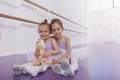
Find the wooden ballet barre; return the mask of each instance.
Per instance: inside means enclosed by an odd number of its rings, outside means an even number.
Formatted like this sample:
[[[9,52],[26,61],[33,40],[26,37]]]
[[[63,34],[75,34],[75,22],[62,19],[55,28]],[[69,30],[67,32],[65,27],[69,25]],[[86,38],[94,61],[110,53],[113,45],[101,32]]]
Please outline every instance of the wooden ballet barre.
[[[2,17],[12,19],[21,21],[26,22],[32,23],[35,24],[41,24],[38,22],[30,20],[17,17],[5,14],[0,13],[0,17]]]
[[[87,35],[87,33],[80,32],[72,30],[66,29],[65,30],[67,31],[77,33],[83,34]]]
[[[69,19],[58,14],[52,11],[48,10],[48,9],[43,7],[43,6],[37,4],[30,0],[23,0],[31,4],[44,10],[50,13],[62,18],[72,23],[84,28],[84,29],[88,29],[87,28],[81,25],[80,24],[73,21]]]
[[[0,17],[2,17],[11,19],[21,21],[30,23],[37,24],[37,25],[41,23],[34,21],[30,20],[17,17],[5,14],[0,13]],[[87,33],[78,32],[73,30],[65,29],[67,31],[73,32],[76,33],[85,34]]]

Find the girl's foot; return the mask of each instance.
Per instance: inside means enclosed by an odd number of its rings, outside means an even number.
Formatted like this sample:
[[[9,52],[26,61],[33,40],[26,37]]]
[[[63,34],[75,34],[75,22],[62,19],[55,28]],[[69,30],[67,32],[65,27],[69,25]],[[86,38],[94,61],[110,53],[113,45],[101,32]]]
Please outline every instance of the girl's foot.
[[[60,64],[56,64],[52,66],[52,69],[54,73],[59,74],[66,76],[70,75],[69,74],[67,71],[63,70]]]
[[[60,64],[62,68],[64,71],[64,73],[67,73],[67,75],[72,76],[74,76],[74,72],[70,66],[70,61],[68,59],[64,59],[64,60],[60,62]]]
[[[18,64],[14,65],[13,64],[12,70],[13,68],[14,75],[18,75],[22,73],[22,71],[20,65],[16,65]]]
[[[37,76],[38,72],[37,70],[36,72],[36,68],[32,66],[21,66],[22,68],[22,73],[25,74],[29,74],[34,77],[35,76]]]
[[[70,68],[70,65],[69,60],[65,59],[64,60],[60,62],[60,64],[63,70],[66,70]]]
[[[62,68],[60,64],[56,64],[52,66],[52,69],[54,73],[59,74],[61,72]]]
[[[22,73],[24,74],[28,74],[29,72],[28,68],[25,66],[21,66]]]
[[[24,66],[21,66],[21,69],[23,74],[27,74],[28,73]]]
[[[74,76],[74,71],[70,70],[68,73],[69,76]]]

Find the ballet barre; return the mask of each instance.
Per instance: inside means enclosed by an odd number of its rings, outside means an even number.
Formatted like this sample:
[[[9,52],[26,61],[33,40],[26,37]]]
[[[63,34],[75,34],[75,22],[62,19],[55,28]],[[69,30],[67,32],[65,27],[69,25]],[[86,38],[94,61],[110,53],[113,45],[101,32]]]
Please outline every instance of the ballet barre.
[[[46,8],[38,4],[37,4],[34,2],[30,0],[23,0],[25,1],[32,5],[33,5],[46,11],[52,14],[62,18],[74,24],[84,28],[84,29],[88,29],[82,25],[81,25],[78,23],[67,18],[63,16],[61,16],[61,15],[49,10],[49,9]]]
[[[39,25],[41,23],[36,21],[35,21],[22,18],[10,15],[6,14],[4,14],[0,13],[0,17],[2,17],[15,20],[26,22],[35,24]],[[72,30],[66,29],[64,30],[76,33],[84,34],[88,35],[85,33],[84,33]]]

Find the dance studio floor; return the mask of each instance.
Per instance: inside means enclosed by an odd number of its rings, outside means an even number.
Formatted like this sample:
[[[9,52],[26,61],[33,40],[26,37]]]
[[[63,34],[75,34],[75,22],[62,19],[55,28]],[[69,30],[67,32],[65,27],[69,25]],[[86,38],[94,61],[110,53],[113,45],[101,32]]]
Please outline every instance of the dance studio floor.
[[[0,80],[120,80],[120,44],[110,43],[107,43],[103,44],[94,44],[86,46],[84,46],[84,49],[88,50],[89,47],[89,52],[88,56],[84,59],[80,59],[79,64],[79,68],[77,72],[76,71],[75,76],[67,77],[60,75],[54,74],[51,69],[48,69],[46,72],[42,73],[35,77],[32,77],[28,74],[25,75],[23,74],[17,76],[13,76],[12,67],[12,65],[17,63],[20,64],[27,62],[26,55],[20,54],[22,55],[13,55],[4,57],[0,57]],[[83,53],[84,54],[85,54],[84,50]],[[79,52],[82,53],[82,52],[83,51]]]

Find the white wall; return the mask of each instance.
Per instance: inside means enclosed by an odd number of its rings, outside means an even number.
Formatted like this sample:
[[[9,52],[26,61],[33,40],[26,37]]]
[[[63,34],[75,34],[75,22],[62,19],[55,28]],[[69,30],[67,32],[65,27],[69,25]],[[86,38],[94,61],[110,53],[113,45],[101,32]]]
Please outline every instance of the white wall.
[[[76,22],[80,23],[81,25],[85,25],[85,15],[86,17],[85,12],[86,8],[85,10],[86,6],[86,0],[51,0],[53,1],[49,0],[33,0],[31,1],[35,2],[48,9],[51,11],[52,11],[66,17],[67,18]]]
[[[112,32],[112,15],[111,17],[112,14],[110,10],[93,10],[95,11],[91,11],[90,17],[91,15],[90,20],[91,18],[91,25],[90,23],[91,27],[89,30],[90,30],[89,35],[89,37],[90,35],[89,40],[93,43],[101,42],[99,43],[109,41],[115,41],[113,40],[114,38]]]
[[[32,52],[34,52],[35,48],[35,45],[38,38],[39,37],[37,33],[37,25],[24,22],[14,20],[1,17],[0,18],[0,56],[10,55],[15,54],[22,54]],[[35,21],[40,22],[47,18],[50,23],[50,20],[55,17],[60,18],[58,17],[47,12],[38,8],[27,3],[22,0],[15,0],[15,3],[11,3],[12,1],[5,0],[1,0],[0,3],[0,13],[2,13],[19,17],[26,19],[29,19]],[[71,43],[72,45],[76,45],[85,44],[86,43],[87,35],[75,33],[74,32],[64,31],[64,34],[68,35],[71,39]],[[76,31],[80,31],[84,33],[87,33],[87,30],[70,22],[65,20],[61,18],[59,19],[61,19],[66,30],[67,29],[68,29]],[[82,25],[83,24],[85,23],[85,19],[84,19],[80,21]],[[62,13],[62,15],[66,17],[66,16],[67,15]],[[79,15],[82,16],[83,14],[83,13]],[[74,20],[73,17],[72,19]],[[56,13],[56,10],[55,11]]]
[[[114,37],[114,39],[116,43],[120,43],[120,14],[119,16],[120,12],[120,8],[114,8],[112,11],[112,26],[113,30],[112,30]]]
[[[120,15],[120,8],[113,8],[113,0],[93,0],[91,1],[87,0],[88,13],[87,16],[88,16],[87,19],[87,24],[89,27],[88,32],[89,36],[88,43],[96,43],[111,42],[115,42],[119,43],[120,41],[119,35],[120,33],[119,29],[120,30],[119,26],[120,26],[119,22],[120,18],[119,13]]]

